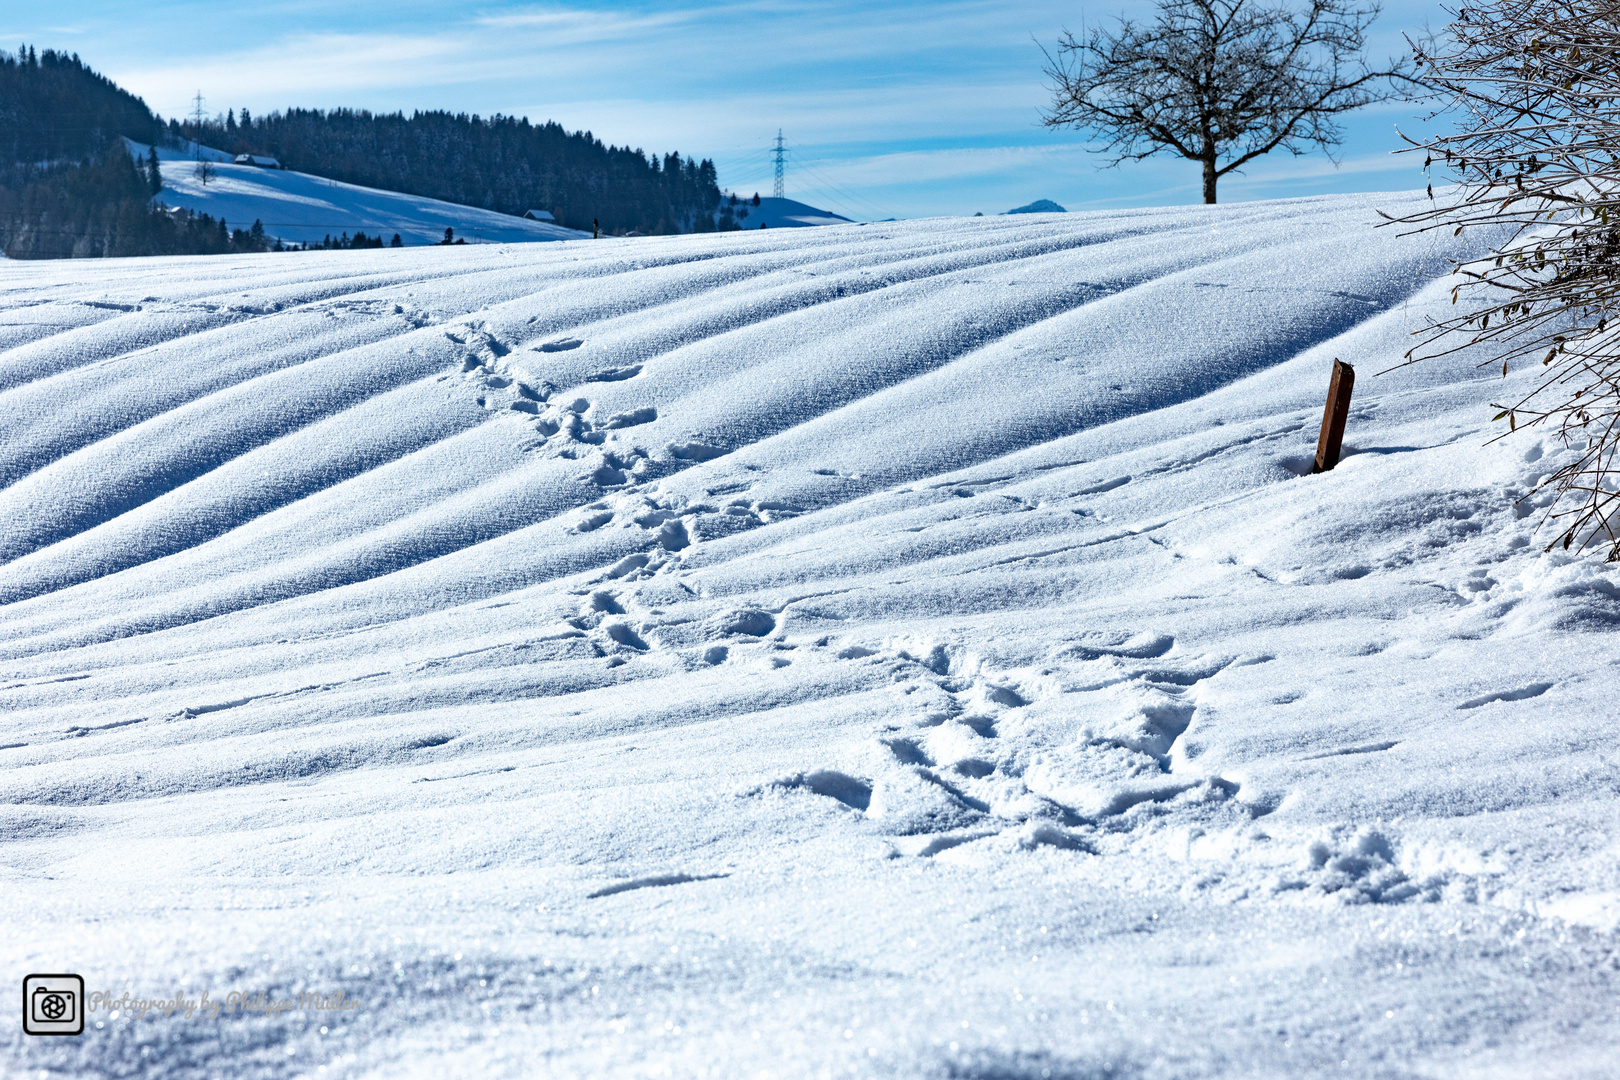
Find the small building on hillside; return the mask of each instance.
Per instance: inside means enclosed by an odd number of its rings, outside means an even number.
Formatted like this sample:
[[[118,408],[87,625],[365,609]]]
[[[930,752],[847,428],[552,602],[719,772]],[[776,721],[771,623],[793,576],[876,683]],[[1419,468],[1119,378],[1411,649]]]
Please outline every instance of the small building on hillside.
[[[555,223],[555,218],[551,212],[544,210],[531,209],[525,212],[524,218],[546,223]]]
[[[233,160],[236,165],[249,165],[262,168],[273,169],[281,169],[282,167],[278,160],[269,156],[244,153],[235,156]]]

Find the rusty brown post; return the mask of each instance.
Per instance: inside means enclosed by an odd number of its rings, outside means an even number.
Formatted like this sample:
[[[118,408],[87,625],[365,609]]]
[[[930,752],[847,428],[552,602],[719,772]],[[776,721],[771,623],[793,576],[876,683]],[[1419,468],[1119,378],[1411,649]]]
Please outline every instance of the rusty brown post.
[[[1339,461],[1354,381],[1354,371],[1351,366],[1335,359],[1319,437],[1318,446],[1312,473],[1320,473],[1333,469]]]

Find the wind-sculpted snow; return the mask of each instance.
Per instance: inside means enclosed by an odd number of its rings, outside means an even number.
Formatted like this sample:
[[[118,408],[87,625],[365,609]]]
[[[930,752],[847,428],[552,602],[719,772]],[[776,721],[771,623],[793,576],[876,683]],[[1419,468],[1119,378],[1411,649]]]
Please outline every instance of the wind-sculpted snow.
[[[1613,1042],[1619,883],[1611,744],[1620,579],[1593,558],[1543,553],[1535,484],[1567,451],[1529,432],[1488,446],[1490,409],[1534,374],[1478,372],[1465,357],[1376,377],[1450,296],[1432,277],[1491,238],[1401,238],[1370,223],[1411,199],[1383,195],[1156,211],[923,221],[717,236],[203,259],[0,265],[0,856],[12,885],[0,910],[21,971],[81,971],[92,988],[137,995],[345,992],[361,1004],[340,1019],[299,1011],[208,1019],[100,1014],[77,1041],[11,1036],[8,1068],[78,1075],[1284,1076],[1449,1074],[1460,1068],[1601,1076]],[[1341,466],[1306,476],[1333,357],[1361,371]]]

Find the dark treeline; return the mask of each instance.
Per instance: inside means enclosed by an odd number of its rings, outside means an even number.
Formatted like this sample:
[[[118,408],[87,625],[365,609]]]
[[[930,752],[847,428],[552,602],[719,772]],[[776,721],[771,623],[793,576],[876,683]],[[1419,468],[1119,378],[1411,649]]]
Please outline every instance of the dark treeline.
[[[382,115],[350,110],[291,110],[258,118],[233,112],[201,126],[159,119],[144,103],[69,54],[22,46],[15,55],[0,51],[0,248],[10,257],[27,258],[265,251],[263,228],[232,230],[206,215],[168,210],[151,202],[161,187],[157,160],[130,161],[119,135],[147,144],[195,138],[222,150],[275,155],[286,167],[336,179],[520,215],[530,209],[550,210],[560,224],[623,235],[703,231],[736,227],[734,216],[722,202],[713,162],[609,146],[587,133],[501,116],[486,118],[442,112]],[[305,246],[328,249],[380,246],[381,239],[357,235]]]
[[[300,250],[347,250],[380,249],[386,246],[398,248],[404,246],[400,234],[395,233],[391,242],[386,244],[380,232],[374,237],[369,237],[362,231],[358,231],[352,238],[346,233],[335,239],[328,234],[322,242],[295,246]]]
[[[41,168],[29,182],[0,189],[0,246],[12,258],[96,257],[171,254],[218,254],[269,249],[262,226],[256,221],[251,229],[230,231],[224,221],[183,209],[169,212],[151,205],[156,161],[139,168],[118,143],[99,156],[77,164]]]
[[[162,136],[164,128],[141,101],[83,65],[77,57],[23,47],[15,57],[0,52],[0,250],[12,258],[94,257],[161,254],[205,254],[267,250],[263,228],[229,230],[225,222],[184,210],[168,212],[151,204],[162,183],[155,157],[136,164],[124,149],[120,134],[150,142]]]
[[[23,188],[0,189],[0,239],[12,259],[79,259],[103,256],[137,256],[141,254],[222,254],[270,249],[262,225],[232,230],[211,215],[153,208],[145,174],[118,148],[91,162],[53,169]]]
[[[122,135],[148,144],[162,137],[163,126],[142,101],[84,65],[77,56],[46,51],[36,54],[32,47],[23,47],[15,57],[0,51],[0,163],[14,169],[75,162],[100,152]]]
[[[230,152],[269,154],[289,168],[360,185],[410,193],[517,215],[531,209],[550,210],[559,223],[588,231],[596,220],[609,234],[713,231],[721,200],[714,163],[669,154],[660,159],[629,148],[606,145],[587,132],[568,133],[557,123],[532,124],[525,118],[426,112],[375,115],[365,111],[292,109],[259,117],[232,112],[201,127],[171,120],[170,138],[194,139]]]

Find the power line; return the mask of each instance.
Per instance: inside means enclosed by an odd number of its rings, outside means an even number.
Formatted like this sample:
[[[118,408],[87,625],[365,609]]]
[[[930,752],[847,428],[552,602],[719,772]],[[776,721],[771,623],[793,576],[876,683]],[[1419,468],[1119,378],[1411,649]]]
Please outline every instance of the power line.
[[[717,171],[724,172],[734,170],[740,171],[747,170],[750,177],[754,177],[764,173],[770,166],[768,157],[769,151],[763,153],[750,153],[742,156],[715,161]]]
[[[796,166],[820,183],[809,187],[827,197],[824,201],[844,202],[846,208],[853,207],[851,214],[844,216],[886,218],[897,216],[888,208],[863,195],[836,183],[803,159],[795,158]],[[775,161],[779,153],[784,157],[794,151],[787,147],[779,128],[778,143],[761,153],[757,151],[723,159],[715,159],[717,168],[723,173],[735,171],[742,174],[741,181],[746,184],[774,165],[782,165],[784,189],[777,189],[777,197],[785,197],[785,162]],[[736,190],[736,181],[727,184],[731,190]]]
[[[802,166],[803,171],[818,183],[810,188],[835,197],[837,201],[855,205],[862,217],[871,214],[879,217],[890,216],[885,208],[862,196],[841,187],[808,166]]]
[[[837,193],[847,200],[862,204],[871,210],[876,211],[876,217],[896,217],[887,208],[864,196],[838,185],[807,163],[800,161],[799,167],[833,191]]]

